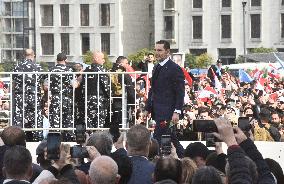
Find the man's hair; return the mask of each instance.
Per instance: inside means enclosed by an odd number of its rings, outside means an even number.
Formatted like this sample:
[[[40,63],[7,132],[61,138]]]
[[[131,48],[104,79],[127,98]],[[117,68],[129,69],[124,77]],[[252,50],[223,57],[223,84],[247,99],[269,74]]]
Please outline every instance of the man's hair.
[[[219,184],[223,184],[221,177],[215,168],[211,166],[204,166],[197,170],[193,177],[192,182],[192,184],[209,183]]]
[[[127,144],[132,150],[137,151],[143,151],[146,149],[150,142],[150,132],[145,126],[141,125],[135,125],[131,127],[127,133]]]
[[[149,56],[151,55],[154,56],[154,53],[150,52],[146,55]]]
[[[117,65],[118,64],[122,63],[122,60],[127,59],[125,56],[119,56],[116,60]]]
[[[89,174],[91,181],[92,184],[115,184],[117,175],[118,173],[118,167],[114,160],[107,156],[101,156],[96,158],[92,161],[92,162],[90,166]]]
[[[157,160],[154,172],[154,174],[156,182],[168,179],[170,179],[178,183],[180,183],[181,178],[182,168],[181,161],[172,157],[162,157]]]
[[[164,40],[159,40],[161,41],[157,41],[156,44],[161,44],[165,45],[163,46],[165,50],[171,49],[170,48],[170,43],[168,41]]]
[[[110,132],[103,131],[101,132],[96,132],[92,134],[88,140],[87,145],[88,146],[92,146],[96,147],[96,148],[101,155],[110,155],[112,148],[113,144],[112,137],[109,133]]]
[[[17,145],[26,146],[25,132],[19,127],[15,126],[11,126],[4,129],[1,135],[1,137],[5,145],[9,146],[13,146]]]
[[[130,158],[126,155],[120,155],[119,153],[115,152],[112,154],[112,158],[116,163],[118,167],[118,173],[120,176],[121,177],[119,181],[120,184],[127,184],[130,179],[132,174],[133,166],[133,165]]]
[[[29,150],[22,146],[16,145],[7,150],[4,155],[3,167],[5,167],[5,173],[11,177],[24,176],[28,171],[30,166],[31,168],[32,166],[32,158],[30,153]]]

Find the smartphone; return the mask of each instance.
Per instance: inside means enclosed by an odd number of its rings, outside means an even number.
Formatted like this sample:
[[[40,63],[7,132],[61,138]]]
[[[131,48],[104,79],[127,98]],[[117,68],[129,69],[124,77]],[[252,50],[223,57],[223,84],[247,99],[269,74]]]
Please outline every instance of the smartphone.
[[[249,120],[249,117],[239,117],[238,120],[238,127],[243,131],[249,131],[252,127]]]
[[[161,155],[170,155],[171,153],[171,135],[162,135],[161,140]]]
[[[216,139],[214,135],[211,133],[205,133],[205,135],[206,147],[215,147],[216,145],[216,144],[215,141],[216,143],[215,139]]]
[[[75,133],[76,141],[78,144],[85,143],[86,138],[85,131],[86,133],[86,129],[85,124],[78,124],[74,127],[76,128]]]
[[[61,134],[59,133],[48,133],[47,138],[47,158],[50,160],[58,160],[60,157],[60,152],[61,138]]]
[[[70,147],[70,150],[71,158],[88,158],[89,155],[87,150],[86,147],[82,147],[81,145],[76,145],[72,147]]]
[[[194,132],[208,132],[206,133],[214,132],[218,132],[217,126],[216,125],[214,121],[215,120],[193,120],[193,127],[192,127]]]

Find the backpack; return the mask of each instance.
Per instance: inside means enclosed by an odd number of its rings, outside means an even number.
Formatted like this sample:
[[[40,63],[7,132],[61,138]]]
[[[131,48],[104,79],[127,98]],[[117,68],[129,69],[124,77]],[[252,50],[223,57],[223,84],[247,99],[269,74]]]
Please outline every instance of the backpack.
[[[119,83],[119,77],[118,75],[120,74],[111,74],[111,83],[112,91],[114,96],[122,96],[122,86],[120,81]],[[122,72],[122,70],[120,69],[118,69],[117,72]]]

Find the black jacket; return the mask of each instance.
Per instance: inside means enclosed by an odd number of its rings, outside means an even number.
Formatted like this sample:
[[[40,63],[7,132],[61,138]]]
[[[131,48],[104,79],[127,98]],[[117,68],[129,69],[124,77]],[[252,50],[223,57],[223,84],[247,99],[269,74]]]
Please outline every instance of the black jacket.
[[[248,138],[247,140],[243,141],[240,145],[241,147],[246,153],[255,163],[257,167],[258,175],[258,184],[275,184],[275,182],[272,174],[271,173],[267,164],[263,158],[261,153],[260,153],[255,145],[252,140]]]

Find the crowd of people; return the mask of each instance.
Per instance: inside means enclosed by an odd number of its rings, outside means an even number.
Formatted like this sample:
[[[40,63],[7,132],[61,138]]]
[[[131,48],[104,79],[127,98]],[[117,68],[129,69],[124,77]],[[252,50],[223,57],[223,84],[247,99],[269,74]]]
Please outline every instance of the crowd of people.
[[[86,150],[86,154],[82,152],[74,154],[74,148],[68,144],[59,144],[58,150],[60,150],[58,159],[49,159],[51,143],[45,140],[40,143],[36,150],[36,157],[37,163],[33,163],[31,153],[26,147],[25,133],[20,127],[12,126],[5,128],[1,134],[2,142],[0,148],[0,162],[2,169],[0,175],[1,182],[4,184],[25,184],[29,183],[38,184],[153,184],[204,184],[208,183],[221,184],[245,183],[249,184],[254,183],[280,184],[284,182],[284,177],[282,168],[275,160],[268,158],[264,158],[257,148],[252,140],[238,127],[233,128],[226,118],[219,118],[215,120],[218,131],[213,134],[228,146],[227,150],[222,150],[221,144],[216,144],[215,150],[209,150],[205,145],[200,142],[191,143],[187,146],[182,155],[178,156],[175,145],[171,144],[170,153],[163,152],[164,148],[159,146],[157,140],[151,138],[151,133],[144,125],[134,125],[127,131],[126,135],[122,133],[118,139],[113,137],[109,130],[94,132],[87,137],[86,142],[76,146]]]
[[[130,73],[122,76],[121,73],[134,71],[125,56],[118,56],[109,74],[104,65],[104,54],[100,52],[93,52],[93,64],[84,69],[81,64],[75,64],[72,69],[67,66],[67,56],[63,53],[58,53],[56,66],[51,69],[51,74],[35,74],[42,71],[34,61],[34,52],[30,49],[26,50],[26,59],[15,67],[16,72],[31,72],[27,74],[14,74],[12,95],[13,123],[1,132],[0,162],[2,169],[1,178],[4,184],[23,183],[47,184],[54,183],[108,184],[121,183],[137,184],[158,183],[190,183],[194,184],[213,183],[219,184],[232,183],[283,183],[283,170],[275,160],[264,158],[255,145],[253,141],[283,141],[284,105],[283,79],[276,71],[266,70],[240,71],[239,76],[234,76],[222,66],[222,62],[219,58],[216,64],[209,67],[207,75],[194,76],[189,69],[182,68],[170,58],[170,43],[160,39],[155,46],[155,54],[148,54],[139,66],[143,72],[152,73],[139,75]],[[51,135],[48,130],[41,131],[23,131],[23,128],[39,128],[37,127],[62,129],[60,136],[63,141],[77,141],[80,145],[57,144],[49,139]],[[31,153],[25,147],[27,141],[37,141],[44,138],[37,148],[37,164],[32,163]],[[207,146],[200,142],[189,143],[184,150],[180,140],[200,141],[205,139]],[[118,131],[125,118],[130,128],[125,132]],[[223,150],[220,142],[224,142],[229,149]],[[202,129],[198,129],[202,122],[207,125]],[[75,134],[67,128],[76,127]],[[104,127],[110,130],[92,130]],[[213,151],[206,146],[215,147]],[[85,124],[89,130],[85,131]]]

